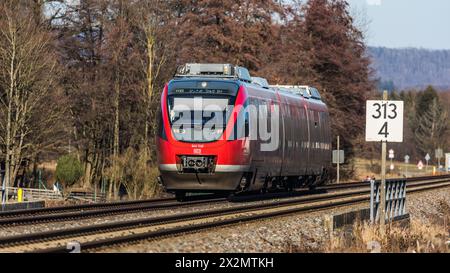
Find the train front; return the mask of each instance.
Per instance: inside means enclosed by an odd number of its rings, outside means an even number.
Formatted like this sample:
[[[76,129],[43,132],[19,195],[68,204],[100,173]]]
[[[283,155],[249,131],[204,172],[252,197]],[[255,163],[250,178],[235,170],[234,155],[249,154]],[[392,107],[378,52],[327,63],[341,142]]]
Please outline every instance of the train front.
[[[237,191],[245,178],[249,168],[249,147],[247,139],[238,135],[238,116],[246,97],[242,83],[237,74],[237,68],[230,65],[206,64],[188,64],[178,69],[177,76],[166,85],[161,98],[161,108],[159,136],[157,141],[160,176],[160,181],[167,192],[175,193],[178,199],[183,199],[187,192],[232,192]]]

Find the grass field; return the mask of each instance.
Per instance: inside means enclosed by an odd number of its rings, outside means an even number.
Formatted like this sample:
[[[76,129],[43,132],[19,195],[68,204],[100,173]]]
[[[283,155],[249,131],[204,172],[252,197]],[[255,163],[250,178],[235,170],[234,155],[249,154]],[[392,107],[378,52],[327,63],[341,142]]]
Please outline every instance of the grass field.
[[[406,164],[403,162],[393,161],[394,170],[390,170],[390,160],[387,160],[386,169],[386,173],[388,178],[401,177],[411,177],[433,175],[433,174],[438,175],[438,172],[433,172],[433,169],[438,167],[429,164],[428,169],[425,165],[420,171],[416,164]],[[355,161],[355,178],[361,180],[368,176],[375,176],[377,179],[380,178],[381,163],[380,159],[376,160],[372,160],[357,158]]]

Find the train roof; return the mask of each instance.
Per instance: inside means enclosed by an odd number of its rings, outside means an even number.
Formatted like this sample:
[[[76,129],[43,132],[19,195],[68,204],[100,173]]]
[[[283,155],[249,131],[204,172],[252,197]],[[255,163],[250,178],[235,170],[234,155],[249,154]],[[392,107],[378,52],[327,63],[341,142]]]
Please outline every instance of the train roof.
[[[242,82],[246,84],[249,84],[262,89],[276,91],[292,95],[296,95],[321,101],[321,97],[319,92],[315,87],[304,85],[270,85],[266,79],[261,77],[253,77],[252,78],[247,68],[225,63],[188,63],[178,67],[173,80],[177,81],[178,80],[227,80],[234,81],[237,83]]]
[[[244,82],[251,83],[252,79],[249,72],[246,68],[229,64],[202,63],[188,63],[178,67],[177,71],[174,78],[177,79],[195,78],[220,79],[224,79],[239,80]]]
[[[315,87],[304,85],[271,85],[270,88],[276,90],[293,94],[308,98],[314,99],[317,100],[322,100],[319,91]]]

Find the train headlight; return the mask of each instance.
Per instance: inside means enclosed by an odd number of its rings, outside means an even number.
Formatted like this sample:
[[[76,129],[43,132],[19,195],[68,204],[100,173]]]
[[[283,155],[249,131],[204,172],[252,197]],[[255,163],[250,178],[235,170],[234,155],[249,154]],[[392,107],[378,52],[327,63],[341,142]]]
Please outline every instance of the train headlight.
[[[204,164],[202,160],[197,160],[196,164],[197,168],[198,166],[199,168],[204,166]]]
[[[229,75],[230,72],[229,69],[228,65],[224,65],[223,67],[223,71],[224,75]]]

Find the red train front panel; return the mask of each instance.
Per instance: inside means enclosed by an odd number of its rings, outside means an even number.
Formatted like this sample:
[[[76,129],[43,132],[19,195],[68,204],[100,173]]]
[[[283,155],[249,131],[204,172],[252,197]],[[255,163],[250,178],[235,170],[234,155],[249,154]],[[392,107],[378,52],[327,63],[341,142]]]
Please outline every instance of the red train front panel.
[[[189,191],[201,192],[228,191],[234,191],[238,189],[242,178],[246,175],[250,167],[250,158],[248,141],[246,138],[234,139],[230,136],[235,125],[237,116],[247,98],[245,88],[236,82],[228,81],[200,79],[190,80],[172,80],[165,88],[162,95],[161,104],[162,113],[160,121],[160,135],[158,139],[158,159],[162,182],[166,190],[170,192]],[[232,111],[227,114],[224,108],[219,109],[224,111],[223,126],[214,126],[213,136],[207,139],[197,138],[195,134],[202,131],[208,121],[203,117],[209,106],[208,104],[221,107],[231,107]],[[201,103],[202,114],[192,111],[189,120],[181,121],[188,108],[195,108],[196,104]],[[184,111],[178,110],[185,107]]]

